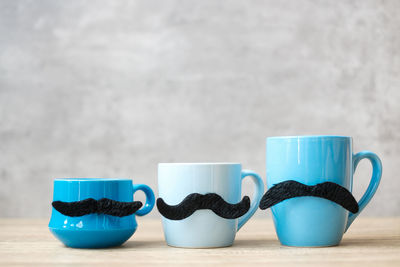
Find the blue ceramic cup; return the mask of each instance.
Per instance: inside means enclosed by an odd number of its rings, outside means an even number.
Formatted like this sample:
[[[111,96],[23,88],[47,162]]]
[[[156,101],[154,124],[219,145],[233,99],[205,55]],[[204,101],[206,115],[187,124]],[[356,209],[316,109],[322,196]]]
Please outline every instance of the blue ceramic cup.
[[[142,216],[147,214],[152,210],[155,200],[153,191],[147,185],[139,184],[133,184],[132,180],[128,179],[86,178],[60,178],[54,180],[54,186],[53,201],[74,202],[92,198],[96,200],[107,198],[122,202],[132,202],[134,193],[139,190],[143,191],[146,196],[146,202],[143,207],[133,214],[125,217],[120,217],[104,214],[93,213],[78,217],[70,217],[62,214],[53,208],[51,218],[49,224],[49,228],[53,235],[68,247],[81,248],[101,248],[117,246],[121,245],[131,237],[136,230],[137,226],[135,215]]]
[[[257,209],[264,190],[264,185],[262,179],[255,173],[251,171],[242,170],[241,164],[235,163],[160,163],[158,167],[158,179],[159,197],[170,205],[177,205],[190,194],[195,193],[203,194],[214,193],[222,197],[224,201],[234,205],[242,200],[242,180],[249,175],[253,180],[255,184],[255,190],[253,198],[250,202],[250,208],[245,214],[238,218],[234,219],[227,219],[219,216],[209,209],[198,210],[188,217],[182,220],[171,220],[163,217],[162,220],[165,238],[168,245],[176,247],[195,248],[225,247],[232,245],[237,231],[250,219]]]
[[[353,214],[334,202],[323,198],[307,196],[291,198],[277,204],[271,208],[276,231],[282,245],[307,247],[320,246],[331,246],[339,244],[344,233],[372,198],[378,187],[382,172],[381,162],[377,155],[371,152],[363,151],[353,155],[352,138],[344,136],[293,136],[289,137],[273,137],[267,138],[266,160],[267,168],[267,187],[271,188],[274,184],[289,180],[293,180],[310,186],[325,182],[333,182],[352,192],[353,174],[359,161],[365,158],[371,162],[373,169],[371,181],[366,191],[358,203],[359,209],[357,213]]]

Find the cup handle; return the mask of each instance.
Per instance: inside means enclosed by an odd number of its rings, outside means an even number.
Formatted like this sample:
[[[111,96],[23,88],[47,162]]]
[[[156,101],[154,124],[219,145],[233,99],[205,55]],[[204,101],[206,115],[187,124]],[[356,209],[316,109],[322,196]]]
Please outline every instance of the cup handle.
[[[152,190],[149,186],[142,184],[133,184],[133,193],[134,195],[136,191],[140,190],[144,192],[146,197],[146,202],[143,207],[136,212],[135,215],[142,216],[146,215],[147,214],[153,209],[155,202],[155,198],[154,194]]]
[[[255,191],[253,197],[251,201],[251,205],[248,212],[238,219],[238,227],[237,231],[239,231],[244,224],[251,218],[258,208],[259,204],[264,192],[264,184],[262,179],[259,175],[252,171],[248,170],[242,170],[241,176],[243,181],[243,179],[248,176],[251,176],[255,185]]]
[[[368,151],[363,151],[358,153],[353,156],[353,173],[354,173],[359,162],[363,159],[367,159],[371,162],[372,166],[372,175],[371,180],[368,187],[366,191],[358,203],[359,207],[359,211],[354,214],[350,212],[349,213],[347,224],[345,231],[346,231],[355,219],[361,212],[366,206],[372,198],[377,190],[381,179],[382,171],[382,164],[380,159],[375,153]]]

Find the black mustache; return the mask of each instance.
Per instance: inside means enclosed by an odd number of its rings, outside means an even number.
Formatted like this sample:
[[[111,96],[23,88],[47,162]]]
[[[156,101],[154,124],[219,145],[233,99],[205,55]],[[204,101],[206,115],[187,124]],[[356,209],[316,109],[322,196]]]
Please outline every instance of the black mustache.
[[[259,207],[263,210],[275,205],[284,200],[296,197],[307,196],[311,196],[323,198],[327,199],[336,203],[353,213],[357,213],[359,209],[358,203],[350,192],[345,188],[335,183],[329,182],[320,183],[313,186],[308,186],[293,180],[289,180],[274,185],[265,193],[261,200]]]
[[[106,198],[103,198],[99,200],[96,200],[92,198],[88,198],[80,201],[72,202],[53,201],[52,206],[59,212],[64,215],[72,217],[76,217],[83,216],[89,214],[95,213],[100,214],[105,214],[114,216],[121,217],[127,216],[132,214],[139,210],[142,205],[141,201],[127,202],[121,202]]]
[[[209,209],[219,216],[226,219],[235,219],[242,216],[249,210],[250,206],[250,200],[248,196],[244,196],[240,203],[235,204],[231,204],[224,201],[222,197],[214,193],[202,194],[194,193],[189,195],[180,203],[176,205],[171,206],[165,203],[162,198],[157,198],[157,207],[160,213],[165,217],[171,220],[181,220],[186,218],[193,214],[197,210],[205,209]]]

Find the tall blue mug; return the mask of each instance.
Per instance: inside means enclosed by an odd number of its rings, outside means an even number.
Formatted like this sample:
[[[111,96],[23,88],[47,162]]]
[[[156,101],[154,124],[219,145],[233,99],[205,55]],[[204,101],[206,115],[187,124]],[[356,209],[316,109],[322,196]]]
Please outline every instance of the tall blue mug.
[[[339,245],[343,235],[354,220],[371,200],[378,187],[382,172],[382,165],[378,156],[372,152],[364,151],[353,155],[352,138],[345,136],[293,136],[289,137],[273,137],[267,138],[266,156],[267,176],[267,187],[271,188],[275,184],[289,180],[293,180],[311,186],[326,182],[333,182],[352,192],[353,177],[357,164],[364,158],[370,161],[373,169],[371,181],[366,191],[358,203],[359,208],[357,213],[352,213],[332,201],[322,198],[309,196],[292,198],[282,201],[271,208],[276,231],[281,244],[289,246],[314,247]]]
[[[145,215],[151,211],[155,202],[154,194],[149,186],[141,184],[133,184],[132,180],[128,179],[96,178],[59,178],[54,180],[54,186],[53,201],[73,202],[80,201],[90,198],[97,200],[104,198],[122,202],[132,202],[134,198],[134,193],[139,190],[143,191],[146,196],[146,202],[140,210],[130,216],[119,217],[106,214],[100,214],[94,213],[76,217],[72,217],[62,214],[53,207],[49,224],[49,228],[53,235],[68,247],[81,248],[101,248],[117,246],[121,245],[133,235],[137,228],[136,215],[141,216]]]

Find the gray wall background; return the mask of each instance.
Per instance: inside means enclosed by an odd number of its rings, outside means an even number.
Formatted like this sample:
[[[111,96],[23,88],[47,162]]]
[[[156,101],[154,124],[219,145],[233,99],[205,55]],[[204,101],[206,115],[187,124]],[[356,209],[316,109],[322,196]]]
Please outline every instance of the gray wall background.
[[[334,134],[354,136],[354,151],[372,150],[381,156],[384,166],[382,183],[375,197],[363,213],[364,216],[387,216],[400,215],[400,159],[400,1],[275,1],[211,1],[154,1],[110,0],[98,1],[40,1],[2,0],[0,8],[0,217],[49,217],[53,177],[131,177],[138,183],[147,183],[156,190],[157,162],[237,161],[265,176],[265,137],[279,135]],[[366,188],[371,174],[369,162],[361,162],[355,176],[354,194],[359,198]],[[244,193],[251,193],[251,182],[246,181]],[[257,216],[267,216],[268,212],[259,211]]]

